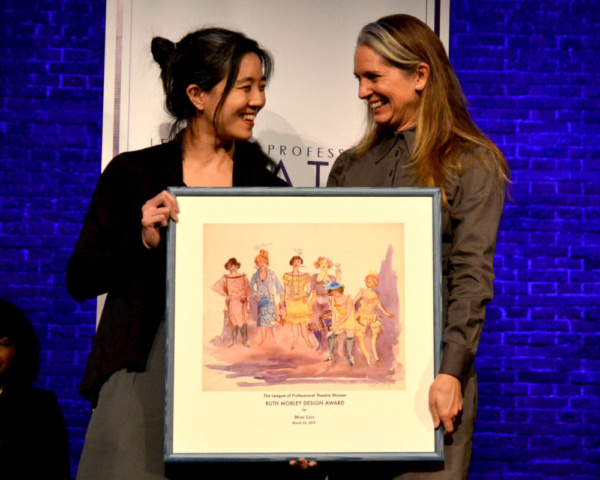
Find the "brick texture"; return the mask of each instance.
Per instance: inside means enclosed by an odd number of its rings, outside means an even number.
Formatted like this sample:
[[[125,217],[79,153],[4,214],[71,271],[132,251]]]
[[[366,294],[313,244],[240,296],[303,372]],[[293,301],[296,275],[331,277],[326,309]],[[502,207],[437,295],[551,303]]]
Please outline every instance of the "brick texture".
[[[471,105],[471,112],[477,123],[505,153],[512,168],[512,202],[507,204],[501,226],[496,259],[496,297],[489,310],[477,362],[480,385],[480,402],[470,478],[475,480],[556,478],[589,479],[598,478],[600,454],[599,400],[600,256],[600,168],[599,64],[597,57],[600,4],[596,1],[474,1],[451,0],[451,58]]]

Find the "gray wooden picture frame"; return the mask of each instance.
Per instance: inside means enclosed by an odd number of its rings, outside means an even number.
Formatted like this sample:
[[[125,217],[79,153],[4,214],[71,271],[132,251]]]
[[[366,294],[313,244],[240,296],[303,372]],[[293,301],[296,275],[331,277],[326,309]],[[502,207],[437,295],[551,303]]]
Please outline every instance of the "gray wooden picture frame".
[[[427,451],[336,452],[312,451],[310,446],[283,451],[238,451],[207,452],[199,451],[180,451],[174,447],[174,441],[175,377],[174,362],[178,341],[175,335],[175,324],[178,318],[175,306],[178,289],[176,282],[176,257],[187,254],[178,249],[178,224],[170,221],[167,231],[167,308],[166,312],[167,330],[165,420],[165,461],[175,462],[230,461],[283,461],[303,456],[320,461],[346,460],[351,461],[408,461],[423,460],[434,461],[443,460],[443,433],[441,428],[431,432],[434,447]],[[441,203],[441,192],[439,188],[271,188],[264,187],[244,188],[196,188],[174,187],[168,190],[182,201],[185,197],[207,198],[218,203],[222,197],[242,203],[253,197],[276,200],[285,198],[289,201],[309,197],[318,201],[337,198],[343,201],[356,201],[362,198],[386,198],[390,209],[401,208],[406,199],[430,199],[431,207],[428,217],[421,220],[430,225],[433,236],[431,240],[432,252],[431,292],[433,317],[433,335],[431,339],[433,358],[429,364],[433,367],[430,372],[432,381],[439,370],[442,352],[443,308],[442,290]],[[189,380],[177,378],[178,385],[184,384]],[[247,438],[248,445],[256,445],[252,438]]]

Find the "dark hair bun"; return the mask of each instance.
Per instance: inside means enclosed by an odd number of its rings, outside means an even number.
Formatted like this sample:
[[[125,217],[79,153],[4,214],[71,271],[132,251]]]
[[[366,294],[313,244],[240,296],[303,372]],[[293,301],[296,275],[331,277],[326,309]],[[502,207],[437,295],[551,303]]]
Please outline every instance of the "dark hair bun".
[[[187,125],[190,120],[196,117],[198,111],[187,95],[187,87],[195,84],[202,92],[209,92],[224,79],[225,86],[215,113],[216,118],[223,102],[235,82],[243,56],[248,53],[254,53],[260,58],[264,77],[268,82],[272,69],[273,62],[269,53],[261,48],[255,41],[238,32],[220,28],[206,28],[189,33],[176,44],[162,37],[152,38],[151,51],[154,59],[160,67],[161,78],[166,98],[165,107],[175,120],[171,132],[175,133]]]
[[[151,44],[151,51],[154,59],[159,65],[161,69],[165,69],[168,64],[170,57],[174,53],[176,48],[174,43],[171,41],[162,37],[153,37]]]

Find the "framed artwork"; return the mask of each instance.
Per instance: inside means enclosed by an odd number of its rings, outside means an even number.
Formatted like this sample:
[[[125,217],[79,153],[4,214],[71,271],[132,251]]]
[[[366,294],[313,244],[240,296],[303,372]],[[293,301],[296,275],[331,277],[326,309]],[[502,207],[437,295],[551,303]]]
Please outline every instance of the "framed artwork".
[[[302,457],[318,460],[441,460],[443,456],[443,433],[434,429],[428,409],[428,389],[439,367],[442,345],[441,226],[441,194],[438,188],[235,188],[170,188],[180,206],[179,222],[170,222],[167,237],[167,352],[165,461],[280,460]]]

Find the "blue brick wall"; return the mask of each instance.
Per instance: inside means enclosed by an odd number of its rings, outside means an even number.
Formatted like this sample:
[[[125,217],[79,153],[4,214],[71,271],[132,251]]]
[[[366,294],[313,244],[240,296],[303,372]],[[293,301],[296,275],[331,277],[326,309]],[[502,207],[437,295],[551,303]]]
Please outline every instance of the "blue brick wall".
[[[105,1],[40,0],[35,2],[3,0],[0,28],[2,38],[0,42],[0,163],[0,296],[13,301],[27,313],[41,341],[42,359],[38,386],[55,391],[69,427],[73,472],[78,462],[90,413],[89,404],[78,395],[77,390],[94,332],[94,301],[80,305],[69,298],[65,288],[64,273],[67,260],[74,245],[99,172],[101,136]]]
[[[471,479],[573,478],[582,479],[600,478],[600,387],[600,153],[600,64],[598,57],[600,22],[599,1],[501,1],[451,0],[451,58],[471,104],[471,113],[479,125],[507,155],[513,174],[512,202],[507,204],[501,226],[496,259],[496,299],[490,307],[477,365],[480,382],[480,403]]]
[[[597,59],[600,4],[595,0],[451,0],[451,58],[470,101],[474,118],[506,154],[513,172],[512,203],[507,203],[498,242],[496,297],[489,312],[477,362],[481,395],[471,479],[598,478],[600,469],[600,254],[600,63]],[[105,2],[87,0],[42,0],[35,2],[4,0],[2,7],[0,57],[0,296],[12,300],[27,312],[40,337],[43,351],[39,385],[56,391],[70,429],[73,472],[77,464],[90,411],[76,391],[94,331],[94,302],[76,304],[66,293],[63,273],[98,175],[100,160]]]

